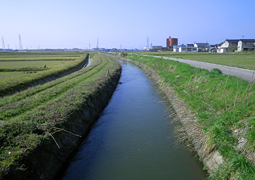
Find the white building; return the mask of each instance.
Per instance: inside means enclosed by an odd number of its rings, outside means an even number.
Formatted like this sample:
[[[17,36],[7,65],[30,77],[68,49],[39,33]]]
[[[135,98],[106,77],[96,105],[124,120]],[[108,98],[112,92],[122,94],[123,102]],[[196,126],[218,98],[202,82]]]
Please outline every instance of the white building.
[[[217,50],[217,53],[234,52],[251,51],[255,51],[255,39],[232,39],[228,40],[228,39],[219,45],[219,46]]]
[[[182,45],[177,45],[173,46],[173,52],[179,52],[179,47]]]
[[[240,39],[238,42],[237,46],[237,50],[238,52],[247,51],[255,51],[255,39]]]
[[[187,45],[182,44],[182,45],[173,46],[173,52],[198,52],[198,50],[199,48],[194,46],[193,44],[185,44]]]
[[[237,45],[239,40],[238,39],[234,39],[230,40],[232,39],[228,40],[228,39],[226,40],[222,43],[220,44],[217,50],[217,53],[233,52],[235,52],[237,49]]]
[[[209,49],[209,43],[195,43],[194,46],[196,48],[197,52],[207,52]]]

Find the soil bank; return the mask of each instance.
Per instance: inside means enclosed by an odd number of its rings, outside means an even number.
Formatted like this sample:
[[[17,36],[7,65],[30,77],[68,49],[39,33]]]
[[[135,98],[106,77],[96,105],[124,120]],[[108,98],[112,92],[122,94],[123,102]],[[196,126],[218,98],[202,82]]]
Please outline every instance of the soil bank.
[[[0,179],[3,180],[12,179],[19,180],[17,179],[28,180],[38,180],[36,179],[44,180],[53,179],[58,173],[58,172],[66,161],[77,148],[79,144],[89,131],[92,124],[97,120],[100,113],[106,106],[112,95],[118,83],[121,73],[121,66],[122,65],[118,64],[113,73],[109,75],[108,74],[109,78],[95,93],[90,96],[86,102],[84,102],[83,108],[73,114],[65,123],[61,124],[61,129],[68,129],[68,131],[61,131],[53,135],[55,140],[58,144],[60,148],[58,148],[56,144],[52,138],[50,138],[39,146],[36,149],[20,162],[19,167],[11,171],[6,175]]]

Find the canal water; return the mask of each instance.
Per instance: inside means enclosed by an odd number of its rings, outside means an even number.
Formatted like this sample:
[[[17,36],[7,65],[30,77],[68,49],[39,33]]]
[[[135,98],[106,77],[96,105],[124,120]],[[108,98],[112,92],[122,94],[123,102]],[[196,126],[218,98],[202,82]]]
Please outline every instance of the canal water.
[[[167,104],[163,102],[162,98],[152,82],[141,69],[130,63],[122,63],[122,74],[120,79],[120,83],[117,87],[108,105],[101,114],[100,118],[93,126],[88,136],[83,142],[78,152],[72,159],[68,168],[63,176],[64,180],[143,180],[167,180],[171,179],[176,180],[201,180],[207,177],[202,165],[194,154],[184,149],[176,148],[173,136],[173,125],[168,117],[171,112],[167,110]]]

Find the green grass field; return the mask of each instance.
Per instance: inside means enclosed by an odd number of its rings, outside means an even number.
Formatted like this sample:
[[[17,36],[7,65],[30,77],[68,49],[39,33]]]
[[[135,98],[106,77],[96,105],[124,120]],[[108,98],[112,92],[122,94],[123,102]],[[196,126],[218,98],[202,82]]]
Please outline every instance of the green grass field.
[[[8,52],[0,52],[0,60],[47,60],[45,59],[49,60],[54,59],[54,60],[63,59],[73,59],[79,57],[85,53],[79,52],[60,52],[62,53],[55,52],[51,52],[33,53],[26,53]]]
[[[222,54],[216,53],[187,53],[159,52],[140,52],[136,54],[143,54],[159,56],[172,57],[174,58],[187,59],[199,61],[212,63],[230,66],[243,68],[253,70],[255,66],[255,54],[253,53],[226,53]]]
[[[57,75],[77,66],[82,63],[87,55],[86,53],[73,52],[71,53],[0,53],[0,92],[7,92],[8,89],[19,88],[19,85],[24,85],[52,75]]]
[[[53,60],[49,61],[45,61],[42,60],[38,61],[12,61],[0,62],[0,67],[4,69],[13,69],[14,71],[20,69],[28,68],[35,69],[43,68],[46,65],[47,68],[56,68],[67,65],[71,61],[73,61],[74,60],[58,61]]]
[[[104,83],[110,79],[110,76],[115,74],[120,65],[118,62],[110,58],[96,54],[93,54],[93,60],[89,66],[71,74],[45,84],[36,86],[12,95],[0,98],[0,176],[8,172],[12,168],[14,169],[19,167],[19,161],[33,151],[38,146],[52,138],[54,133],[57,133],[57,127],[59,127],[68,120],[73,113],[83,108],[84,104],[90,98],[102,87]]]

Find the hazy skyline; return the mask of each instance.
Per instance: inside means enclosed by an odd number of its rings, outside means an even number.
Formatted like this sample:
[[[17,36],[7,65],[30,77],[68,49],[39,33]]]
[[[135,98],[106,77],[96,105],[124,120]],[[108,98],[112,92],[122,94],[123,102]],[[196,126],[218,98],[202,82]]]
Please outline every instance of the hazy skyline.
[[[222,42],[228,38],[233,39],[243,38],[250,39],[255,39],[255,23],[254,21],[255,13],[254,9],[255,5],[255,0],[216,0],[212,1],[200,0],[189,0],[175,1],[169,0],[147,1],[143,0],[137,1],[131,0],[127,1],[107,0],[109,1],[97,0],[89,1],[75,0],[71,1],[63,0],[46,0],[42,1],[28,0],[0,0],[1,4],[0,30],[1,44],[0,48],[2,48],[2,36],[4,39],[6,49],[8,46],[13,49],[19,48],[19,33],[21,36],[23,48],[36,49],[40,46],[40,48],[88,48],[90,43],[90,48],[95,48],[97,43],[97,37],[99,40],[99,47],[116,48],[144,48],[147,44],[147,36],[151,45],[157,45],[166,46],[166,40],[169,36],[178,38],[180,43],[208,42],[214,44]]]

